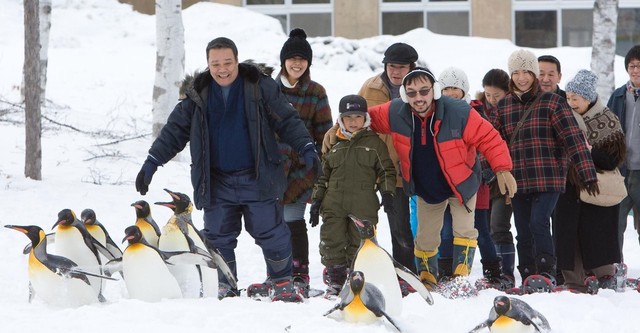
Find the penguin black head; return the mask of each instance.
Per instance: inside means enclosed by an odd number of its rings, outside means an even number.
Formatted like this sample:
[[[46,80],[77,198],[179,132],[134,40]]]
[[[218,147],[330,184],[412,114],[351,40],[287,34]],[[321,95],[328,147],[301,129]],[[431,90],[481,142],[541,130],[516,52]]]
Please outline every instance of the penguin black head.
[[[96,220],[96,215],[93,209],[87,208],[88,209],[84,209],[81,213],[81,221],[86,225],[91,225],[95,224]]]
[[[363,239],[370,239],[374,237],[375,237],[375,227],[371,221],[360,219],[354,215],[353,214],[349,214],[349,216],[355,225],[360,237]]]
[[[511,301],[509,297],[503,296],[497,296],[494,300],[494,308],[497,314],[499,315],[503,315],[507,313],[511,307]]]
[[[170,208],[174,211],[174,214],[178,214],[186,212],[191,212],[192,208],[191,200],[188,195],[181,193],[177,192],[173,192],[167,189],[163,189],[172,196],[172,202],[156,202],[155,204],[164,206]]]
[[[349,282],[351,290],[355,293],[359,292],[363,289],[365,281],[364,276],[364,274],[360,271],[354,271],[350,273],[349,278]]]
[[[148,217],[151,213],[150,211],[150,207],[149,203],[144,200],[140,200],[131,204],[131,206],[135,208],[136,216],[138,218],[144,218]]]
[[[76,214],[70,209],[62,209],[58,214],[58,219],[54,225],[53,225],[52,229],[59,225],[59,224],[68,226],[72,224],[76,219]]]
[[[134,226],[130,226],[125,229],[125,236],[122,241],[124,243],[125,240],[129,242],[129,244],[132,244],[140,242],[143,238],[143,236],[138,226],[132,225]]]
[[[23,233],[31,240],[33,249],[36,245],[40,243],[43,238],[46,237],[43,230],[39,226],[31,225],[27,226],[9,225],[5,225],[5,227],[16,230]]]

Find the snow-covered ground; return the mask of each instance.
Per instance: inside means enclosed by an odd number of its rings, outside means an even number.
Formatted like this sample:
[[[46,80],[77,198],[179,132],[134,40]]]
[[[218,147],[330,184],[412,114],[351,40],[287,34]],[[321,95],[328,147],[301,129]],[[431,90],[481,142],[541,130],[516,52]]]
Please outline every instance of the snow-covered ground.
[[[48,231],[57,219],[57,212],[64,208],[72,208],[78,213],[85,208],[93,208],[116,242],[122,239],[124,228],[136,221],[131,203],[142,198],[134,189],[134,180],[151,142],[151,101],[155,64],[155,18],[133,12],[130,7],[111,0],[54,0],[49,58],[47,97],[50,103],[43,113],[42,154],[42,182],[24,178],[25,133],[21,113],[3,113],[7,103],[0,104],[0,224],[37,225]],[[27,301],[27,257],[20,253],[28,239],[13,230],[0,228],[0,251],[4,256],[0,273],[0,321],[3,332],[74,332],[87,329],[95,332],[134,331],[142,329],[152,332],[186,331],[247,332],[340,332],[386,332],[394,330],[388,323],[380,322],[369,325],[349,324],[321,315],[333,305],[332,301],[316,297],[302,304],[256,302],[245,297],[232,299],[185,299],[148,303],[128,299],[123,281],[107,281],[105,294],[109,302],[74,308],[54,308],[37,299],[31,305]],[[472,94],[481,89],[481,77],[491,68],[505,68],[509,54],[517,48],[511,41],[438,35],[423,29],[417,29],[400,36],[381,36],[359,40],[328,37],[310,38],[314,52],[312,78],[326,87],[335,118],[339,99],[346,94],[356,93],[364,80],[381,70],[382,53],[392,42],[401,41],[414,45],[421,57],[420,61],[437,73],[452,64],[464,69],[469,76]],[[279,68],[279,50],[287,37],[276,20],[241,8],[201,2],[183,11],[187,72],[205,68],[205,43],[218,36],[228,36],[238,44],[240,60],[253,59]],[[636,332],[640,293],[628,291],[623,293],[604,291],[595,296],[566,293],[529,295],[520,297],[546,316],[556,332]],[[486,318],[497,291],[482,291],[478,297],[466,300],[450,300],[434,294],[435,304],[429,307],[417,294],[403,299],[403,313],[395,319],[405,332],[466,332]],[[18,103],[23,63],[23,4],[17,0],[0,0],[0,99]],[[155,175],[149,193],[143,198],[150,202],[169,200],[162,188],[192,194],[189,178],[189,158],[185,155],[161,168]],[[237,251],[240,286],[263,280],[264,264],[260,250],[247,234],[242,233]],[[591,48],[533,49],[537,55],[553,54],[562,61],[564,77],[561,87],[580,69],[589,67]],[[640,251],[635,230],[630,226],[626,232],[625,255],[631,276],[640,276]],[[312,286],[323,289],[318,251],[318,228],[310,229]],[[383,247],[391,249],[386,214],[380,213],[379,240]],[[616,87],[627,80],[622,57],[616,59]],[[161,226],[168,219],[169,209],[154,206],[153,214]],[[471,281],[481,276],[480,263],[477,256]],[[202,212],[195,211],[195,225],[202,226]]]

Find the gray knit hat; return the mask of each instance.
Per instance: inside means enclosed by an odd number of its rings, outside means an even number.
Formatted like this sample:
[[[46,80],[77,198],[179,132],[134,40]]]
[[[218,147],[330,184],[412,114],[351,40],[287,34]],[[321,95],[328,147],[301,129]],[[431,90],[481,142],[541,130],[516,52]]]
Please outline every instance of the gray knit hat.
[[[571,92],[583,97],[590,102],[595,102],[598,96],[596,91],[596,87],[598,78],[594,73],[588,70],[582,69],[576,74],[576,76],[567,83],[565,89],[566,92]]]
[[[442,89],[449,87],[453,87],[461,89],[465,95],[469,93],[469,81],[467,76],[465,72],[461,69],[454,67],[449,67],[444,70],[441,73],[438,80],[439,80]]]
[[[533,73],[536,78],[539,74],[539,67],[537,58],[533,52],[523,49],[519,49],[521,50],[514,51],[510,56],[508,60],[508,67],[510,76],[515,70],[525,70],[529,71]]]

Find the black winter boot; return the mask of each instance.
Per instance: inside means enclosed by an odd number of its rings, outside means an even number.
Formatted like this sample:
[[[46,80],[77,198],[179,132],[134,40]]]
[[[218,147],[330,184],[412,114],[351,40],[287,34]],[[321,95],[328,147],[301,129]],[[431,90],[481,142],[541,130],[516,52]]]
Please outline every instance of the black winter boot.
[[[527,277],[523,283],[525,292],[529,293],[548,292],[552,291],[557,285],[555,278],[556,266],[556,259],[553,255],[543,254],[536,257],[536,262],[537,274],[534,274]]]
[[[503,291],[514,287],[514,280],[508,277],[503,274],[502,267],[501,263],[502,261],[500,257],[493,260],[489,260],[481,259],[482,266],[483,270],[483,279],[476,280],[476,287],[479,289],[484,289],[491,288],[501,290]]]
[[[327,274],[328,284],[325,294],[325,298],[330,299],[334,298],[338,296],[347,278],[348,273],[348,269],[346,263],[341,265],[337,265],[327,266],[326,269]]]
[[[496,251],[498,256],[502,258],[502,270],[504,275],[515,281],[514,275],[515,261],[515,251],[516,253],[515,247],[513,243],[503,243],[495,245]]]
[[[445,280],[449,280],[452,278],[453,274],[453,258],[451,257],[440,257],[442,258],[438,258],[438,278],[439,282]]]

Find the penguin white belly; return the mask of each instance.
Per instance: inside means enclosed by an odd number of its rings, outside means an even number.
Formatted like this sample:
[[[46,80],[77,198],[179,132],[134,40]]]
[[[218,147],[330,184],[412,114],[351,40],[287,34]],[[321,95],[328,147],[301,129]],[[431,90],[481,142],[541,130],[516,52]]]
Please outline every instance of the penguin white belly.
[[[344,320],[348,322],[359,323],[363,323],[368,324],[374,322],[379,319],[375,314],[366,308],[360,299],[359,295],[354,297],[354,300],[348,305],[345,308],[342,312]]]
[[[78,229],[74,227],[64,227],[58,226],[55,235],[55,247],[56,253],[71,260],[78,265],[78,269],[91,273],[97,274],[101,274],[101,266],[93,252],[89,249],[85,243],[82,235]],[[96,296],[101,292],[103,279],[95,277],[88,277]]]
[[[215,297],[217,300],[218,290],[218,274],[217,269],[212,269],[207,266],[201,266],[204,293],[204,297]],[[206,246],[200,237],[196,232],[190,224],[188,227],[188,235],[193,241],[196,246],[208,253],[208,250]]]
[[[201,285],[199,276],[196,267],[193,265],[169,265],[169,270],[178,282],[179,285],[182,292],[183,297],[188,298],[198,298]],[[159,239],[158,246],[160,250],[169,252],[176,251],[189,251],[188,243],[184,235],[174,224],[168,224],[163,227],[162,234]]]
[[[141,222],[136,222],[135,225],[138,226],[142,233],[146,241],[151,245],[157,247],[159,238],[155,230],[150,224],[145,221]]]
[[[124,253],[122,259],[125,282],[130,298],[151,302],[155,302],[165,298],[182,298],[182,292],[178,283],[156,250],[141,244],[135,244],[128,247]]]
[[[65,307],[76,307],[96,302],[97,298],[92,287],[79,279],[65,278],[54,273],[30,255],[28,272],[29,280],[37,298],[50,305]]]
[[[499,316],[490,328],[490,332],[495,333],[535,333],[536,331],[534,325],[525,325],[518,321],[516,321],[508,317],[504,316]]]
[[[385,299],[385,312],[391,316],[400,315],[402,308],[402,296],[398,280],[393,263],[386,252],[370,240],[366,240],[364,244],[360,249],[357,254],[354,261],[354,270],[363,272],[367,282],[372,284],[379,288]]]

